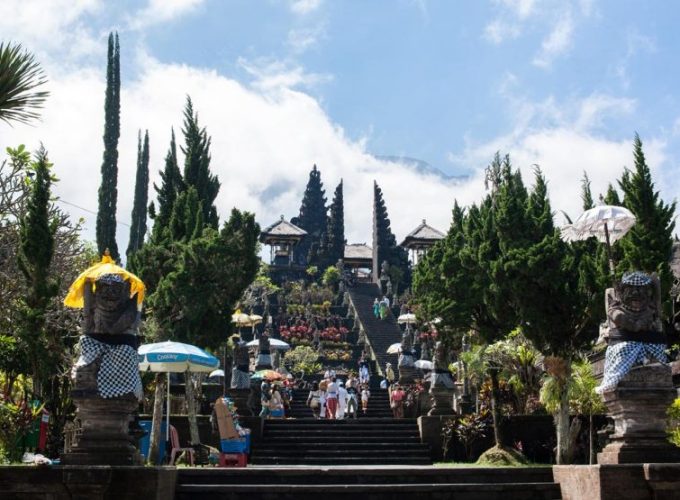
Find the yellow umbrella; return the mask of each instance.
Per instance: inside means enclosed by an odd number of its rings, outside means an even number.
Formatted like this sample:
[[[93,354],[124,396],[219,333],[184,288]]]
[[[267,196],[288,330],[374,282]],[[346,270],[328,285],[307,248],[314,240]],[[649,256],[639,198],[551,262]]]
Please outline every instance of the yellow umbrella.
[[[137,305],[141,305],[144,299],[145,287],[141,279],[135,275],[116,265],[112,258],[107,253],[103,256],[101,261],[87,269],[77,277],[71,286],[65,299],[64,304],[69,307],[76,308],[84,308],[84,299],[83,297],[85,285],[89,282],[95,281],[101,276],[109,274],[114,274],[120,276],[130,283],[130,297],[137,295]]]
[[[245,326],[251,326],[252,322],[249,315],[241,312],[238,308],[234,314],[232,314],[232,318],[231,322],[236,324],[238,327]]]

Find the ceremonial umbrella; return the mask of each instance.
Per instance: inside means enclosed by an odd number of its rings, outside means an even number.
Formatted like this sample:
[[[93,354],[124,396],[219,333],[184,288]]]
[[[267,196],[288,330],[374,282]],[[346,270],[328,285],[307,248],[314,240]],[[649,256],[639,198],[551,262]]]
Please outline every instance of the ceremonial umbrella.
[[[402,351],[401,350],[401,343],[395,343],[391,345],[390,345],[387,350],[387,354],[397,354]]]
[[[208,377],[210,378],[215,377],[224,377],[225,375],[224,370],[220,369],[216,369],[210,373]]]
[[[254,373],[251,376],[252,379],[281,380],[286,377],[274,370],[268,369],[264,369],[266,370],[261,370]]]
[[[219,361],[216,357],[193,345],[170,341],[142,345],[138,348],[139,362],[139,369],[142,371],[183,373],[187,371],[194,372],[211,372],[219,366]],[[168,375],[167,394],[167,413],[166,440],[169,440],[170,412],[170,384]]]
[[[283,341],[276,339],[269,339],[270,347],[271,349],[280,350],[286,350],[290,348],[289,344]],[[251,347],[257,347],[259,344],[259,339],[255,339],[247,343],[246,346]]]
[[[611,244],[623,237],[633,226],[636,221],[634,214],[624,207],[609,205],[600,205],[586,211],[571,224],[565,225],[560,229],[562,240],[569,242],[596,237],[598,241],[605,243],[607,251],[611,273],[614,274],[614,263],[611,254]]]
[[[415,367],[420,369],[427,370],[433,370],[434,366],[432,361],[426,360],[424,360],[420,359],[422,360],[417,360],[415,363]]]
[[[412,313],[406,313],[408,314],[403,314],[398,317],[398,323],[403,324],[408,324],[415,323],[416,321],[416,315]]]

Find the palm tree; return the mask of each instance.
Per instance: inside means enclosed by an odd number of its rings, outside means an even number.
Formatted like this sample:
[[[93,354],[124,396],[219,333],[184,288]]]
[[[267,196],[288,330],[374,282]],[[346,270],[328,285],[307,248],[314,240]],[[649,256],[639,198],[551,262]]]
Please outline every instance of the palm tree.
[[[42,107],[44,102],[50,93],[46,91],[35,91],[36,88],[46,83],[47,79],[39,63],[35,61],[33,54],[23,49],[20,44],[0,43],[0,120],[10,123],[14,121],[22,123],[28,123],[39,118],[38,110]]]

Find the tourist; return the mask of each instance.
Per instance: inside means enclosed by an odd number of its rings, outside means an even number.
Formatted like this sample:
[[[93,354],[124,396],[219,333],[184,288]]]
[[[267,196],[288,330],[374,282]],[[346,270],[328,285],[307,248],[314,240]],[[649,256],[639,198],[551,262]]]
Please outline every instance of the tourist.
[[[387,317],[388,312],[389,308],[389,300],[385,295],[381,301],[380,300],[379,307],[379,311],[380,319],[383,320]]]
[[[367,413],[368,407],[368,403],[370,396],[370,392],[368,386],[368,384],[363,384],[365,385],[362,385],[361,395],[362,411],[364,415]]]
[[[270,416],[276,418],[284,418],[284,411],[283,400],[281,394],[277,385],[276,384],[272,386],[271,397],[269,403]]]
[[[390,394],[390,406],[393,412],[394,418],[403,418],[403,408],[405,393],[398,383],[393,385],[393,389]]]
[[[324,379],[319,384],[319,388],[320,410],[320,418],[322,419],[326,418],[327,405],[326,394],[327,387],[328,381]]]
[[[347,399],[346,414],[351,416],[356,420],[358,413],[358,397],[356,385],[353,383],[351,378],[347,383],[347,390],[346,388],[347,395]]]
[[[347,405],[348,392],[347,392],[342,381],[337,382],[338,388],[338,408],[337,419],[343,419],[345,416]]]
[[[327,386],[326,393],[327,419],[337,419],[338,397],[338,386],[334,377]]]
[[[374,315],[378,320],[380,317],[380,304],[377,297],[374,300],[373,307],[373,311]]]
[[[390,362],[386,363],[386,378],[389,386],[391,386],[394,382],[396,378],[395,375],[394,371]]]
[[[270,414],[270,407],[269,403],[271,399],[271,389],[269,383],[264,379],[260,386],[261,394],[260,398],[261,400],[261,410],[259,416],[267,418]]]
[[[316,382],[314,382],[308,396],[307,401],[307,405],[311,408],[313,415],[315,419],[319,419],[320,409],[320,400],[321,392],[319,389],[319,384]]]

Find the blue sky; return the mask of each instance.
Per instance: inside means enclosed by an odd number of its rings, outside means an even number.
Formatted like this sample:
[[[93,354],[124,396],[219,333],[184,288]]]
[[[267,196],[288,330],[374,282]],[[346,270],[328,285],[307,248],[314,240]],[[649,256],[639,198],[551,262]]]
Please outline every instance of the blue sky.
[[[516,165],[529,175],[533,164],[539,164],[548,178],[554,209],[578,214],[579,180],[586,169],[598,193],[632,164],[631,145],[634,133],[639,132],[663,198],[674,199],[677,189],[680,125],[677,56],[680,4],[665,1],[531,0],[454,1],[440,0],[151,0],[107,2],[100,0],[5,0],[0,6],[0,32],[34,51],[48,72],[52,93],[41,125],[0,130],[8,144],[23,142],[32,147],[43,140],[61,174],[60,197],[84,207],[96,208],[96,191],[101,153],[106,37],[111,29],[119,30],[122,45],[123,97],[119,221],[129,220],[137,129],[150,129],[153,170],[161,168],[171,126],[179,129],[184,95],[190,92],[202,120],[213,137],[213,168],[224,182],[217,206],[223,214],[234,205],[254,211],[264,226],[280,215],[295,216],[311,164],[318,163],[329,197],[340,178],[345,179],[349,241],[366,241],[370,236],[370,195],[373,178],[382,186],[398,239],[425,218],[446,230],[454,197],[467,205],[483,195],[482,170],[497,150],[510,153]],[[448,175],[468,175],[468,181],[447,181],[415,172],[403,164],[376,159],[374,155],[404,156],[426,161]],[[86,212],[73,214],[86,217],[86,231],[93,231],[93,219]],[[120,226],[120,240],[127,240],[126,227]]]

